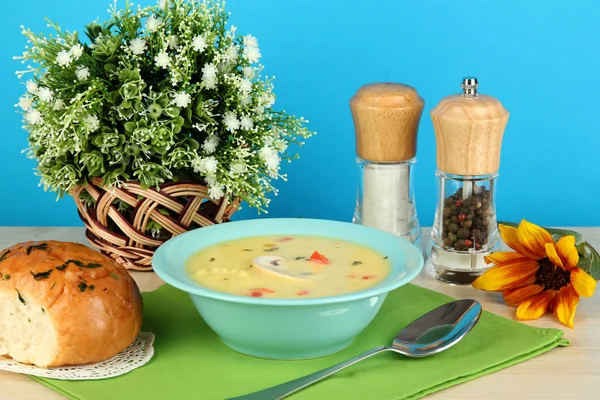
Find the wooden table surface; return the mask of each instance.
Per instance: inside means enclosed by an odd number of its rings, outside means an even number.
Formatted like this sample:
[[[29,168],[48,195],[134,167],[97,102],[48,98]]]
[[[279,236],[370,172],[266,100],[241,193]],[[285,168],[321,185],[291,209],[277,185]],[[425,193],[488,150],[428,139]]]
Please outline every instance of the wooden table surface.
[[[534,326],[560,328],[564,329],[566,338],[570,340],[571,345],[564,348],[558,348],[528,361],[437,393],[426,398],[433,400],[444,399],[464,400],[469,399],[571,399],[600,399],[600,292],[593,297],[583,298],[578,307],[575,322],[576,328],[572,330],[561,325],[550,315],[527,323]],[[64,397],[23,375],[4,372],[0,372],[0,400],[64,400]],[[0,249],[26,240],[47,240],[51,239],[78,242],[87,244],[82,228],[43,228],[1,227],[0,232]],[[474,290],[469,286],[455,286],[436,281],[425,276],[420,276],[413,282],[421,286],[459,298],[474,298],[480,301],[485,309],[502,316],[514,319],[515,309],[505,306],[497,295]],[[142,291],[152,291],[164,283],[153,273],[132,272]],[[577,228],[595,248],[600,249],[600,228]],[[429,229],[424,231],[424,242],[426,242]],[[127,399],[125,392],[121,398]]]

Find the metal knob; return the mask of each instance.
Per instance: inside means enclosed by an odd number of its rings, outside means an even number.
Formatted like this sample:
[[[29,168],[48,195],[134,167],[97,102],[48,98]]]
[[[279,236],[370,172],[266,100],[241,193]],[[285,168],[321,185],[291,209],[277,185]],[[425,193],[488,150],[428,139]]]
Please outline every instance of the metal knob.
[[[478,81],[476,77],[465,77],[462,81],[461,87],[463,90],[462,96],[465,97],[471,98],[475,98],[479,95],[477,91],[478,87]]]

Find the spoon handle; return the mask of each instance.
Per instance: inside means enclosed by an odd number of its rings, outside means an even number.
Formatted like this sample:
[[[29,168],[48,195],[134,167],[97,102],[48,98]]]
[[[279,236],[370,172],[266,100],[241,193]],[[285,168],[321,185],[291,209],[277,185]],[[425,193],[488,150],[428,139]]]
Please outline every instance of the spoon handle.
[[[387,346],[381,346],[358,355],[348,360],[317,372],[305,376],[282,384],[243,396],[227,399],[228,400],[279,400],[307,387],[312,384],[317,382],[343,369],[376,354],[393,349]]]

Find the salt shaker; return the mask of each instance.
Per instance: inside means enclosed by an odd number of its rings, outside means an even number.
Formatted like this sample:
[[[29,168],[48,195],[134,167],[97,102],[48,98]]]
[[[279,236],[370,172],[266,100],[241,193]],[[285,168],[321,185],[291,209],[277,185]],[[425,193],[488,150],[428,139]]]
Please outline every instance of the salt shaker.
[[[472,76],[462,80],[462,93],[444,98],[431,112],[436,139],[437,159],[438,204],[436,210],[426,266],[427,273],[437,279],[456,284],[470,284],[488,268],[483,257],[498,249],[500,241],[496,218],[495,190],[497,182],[502,141],[509,114],[497,99],[478,93],[478,80]]]
[[[358,176],[357,198],[353,222],[392,233],[420,245],[420,227],[416,212],[413,177],[415,162],[417,132],[424,105],[424,101],[413,87],[397,83],[373,83],[361,87],[349,102],[355,127]]]

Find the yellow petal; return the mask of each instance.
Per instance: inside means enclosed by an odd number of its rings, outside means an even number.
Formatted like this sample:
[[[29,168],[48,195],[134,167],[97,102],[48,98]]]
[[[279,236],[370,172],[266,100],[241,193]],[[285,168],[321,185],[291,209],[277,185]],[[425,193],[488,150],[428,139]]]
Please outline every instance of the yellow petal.
[[[472,286],[477,289],[489,291],[503,291],[509,289],[517,288],[532,284],[536,281],[536,275],[539,265],[536,261],[525,259],[515,259],[493,267],[489,269],[485,272],[473,282]]]
[[[554,244],[554,241],[549,233],[544,229],[525,220],[522,220],[517,230],[518,240],[521,245],[531,254],[532,254],[534,259],[538,260],[546,257],[546,251],[545,244],[550,243]]]
[[[516,315],[518,319],[525,320],[530,320],[539,318],[548,311],[557,292],[553,290],[546,290],[524,301],[518,306]]]
[[[558,254],[554,243],[546,243],[545,245],[546,253],[549,259],[554,265],[558,266],[564,270],[565,268],[563,264],[561,259]]]
[[[592,296],[594,292],[596,285],[596,281],[588,274],[584,271],[578,268],[570,270],[570,279],[573,287],[576,292],[579,296],[588,297]]]
[[[501,236],[504,242],[511,248],[517,252],[531,259],[536,259],[534,254],[528,251],[528,249],[521,245],[518,238],[518,229],[505,225],[499,224],[499,228]]]
[[[575,236],[564,236],[556,243],[556,247],[558,254],[562,260],[564,265],[567,269],[571,269],[576,267],[579,261],[579,255],[575,246]]]
[[[526,257],[517,252],[494,252],[489,255],[484,257],[485,262],[489,264],[495,264],[497,265],[506,261],[519,258],[524,258]]]
[[[539,293],[545,288],[540,285],[533,284],[531,285],[516,289],[510,289],[503,292],[503,298],[507,305],[512,306],[517,306],[526,300]]]
[[[559,319],[562,323],[571,328],[574,328],[574,319],[577,305],[579,302],[579,297],[571,284],[560,289],[554,305],[554,316]]]

